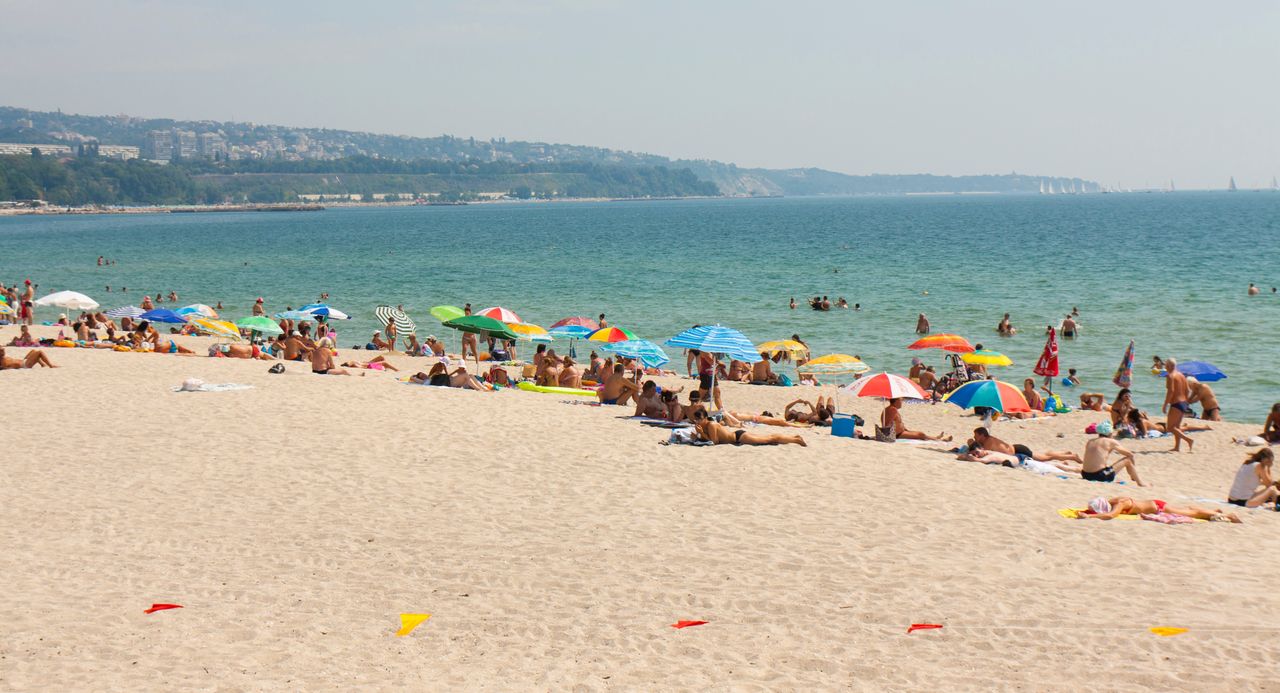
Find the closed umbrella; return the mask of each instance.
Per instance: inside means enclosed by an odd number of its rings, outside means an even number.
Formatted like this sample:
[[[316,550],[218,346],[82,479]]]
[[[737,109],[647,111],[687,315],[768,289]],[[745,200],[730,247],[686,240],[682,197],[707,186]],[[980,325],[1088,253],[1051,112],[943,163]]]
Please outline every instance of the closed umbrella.
[[[72,291],[60,291],[45,296],[34,301],[34,305],[46,307],[53,306],[69,310],[82,311],[95,309],[99,307],[98,303],[84,294]]]
[[[599,349],[602,351],[615,354],[627,358],[639,359],[646,367],[657,368],[667,363],[671,360],[658,345],[650,341],[637,339],[605,344]]]
[[[1123,388],[1127,388],[1131,387],[1132,381],[1132,372],[1135,355],[1135,343],[1132,338],[1122,358],[1122,361],[1113,378],[1113,383],[1118,387]]]
[[[1056,331],[1053,327],[1049,327],[1048,334],[1044,350],[1033,370],[1033,374],[1044,376],[1046,384],[1052,391],[1052,380],[1059,374],[1058,357],[1058,348],[1056,338]]]
[[[380,305],[374,308],[374,313],[378,320],[384,327],[390,323],[394,323],[398,334],[409,334],[416,331],[416,325],[412,319],[401,309],[385,305]]]
[[[135,305],[128,305],[109,310],[105,312],[105,316],[112,319],[121,319],[126,317],[131,318],[137,318],[147,312]]]

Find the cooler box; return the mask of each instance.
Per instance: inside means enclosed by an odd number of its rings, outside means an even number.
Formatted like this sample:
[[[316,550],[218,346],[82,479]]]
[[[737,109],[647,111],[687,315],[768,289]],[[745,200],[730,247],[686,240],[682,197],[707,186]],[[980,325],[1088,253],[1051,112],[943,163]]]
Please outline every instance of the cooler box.
[[[831,426],[831,435],[841,437],[846,437],[851,438],[855,437],[855,422],[852,414],[833,414]]]

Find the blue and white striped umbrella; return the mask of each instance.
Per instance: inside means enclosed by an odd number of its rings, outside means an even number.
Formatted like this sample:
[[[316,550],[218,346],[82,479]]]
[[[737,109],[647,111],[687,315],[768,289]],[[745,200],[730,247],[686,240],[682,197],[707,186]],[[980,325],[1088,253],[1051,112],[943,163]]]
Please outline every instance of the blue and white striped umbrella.
[[[657,368],[667,363],[671,360],[658,345],[646,340],[628,340],[622,342],[608,343],[598,348],[602,351],[612,353],[628,358],[638,358],[646,367]]]
[[[719,354],[748,363],[755,363],[762,360],[754,345],[745,335],[735,329],[715,325],[691,328],[666,341],[664,345],[677,348],[694,349],[715,354]]]
[[[116,308],[105,312],[105,316],[112,319],[131,318],[136,318],[144,314],[144,310],[137,306],[131,305]]]
[[[314,319],[316,315],[309,313],[295,310],[293,311],[286,311],[277,313],[273,316],[277,319],[284,320],[306,321]]]
[[[554,337],[572,339],[582,339],[591,334],[593,330],[584,326],[578,325],[565,325],[551,328],[548,332]]]

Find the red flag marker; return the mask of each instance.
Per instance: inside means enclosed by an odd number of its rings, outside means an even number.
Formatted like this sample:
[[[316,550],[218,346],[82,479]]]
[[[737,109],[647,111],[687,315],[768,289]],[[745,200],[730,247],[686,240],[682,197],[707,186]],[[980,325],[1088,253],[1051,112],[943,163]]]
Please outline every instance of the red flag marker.
[[[681,629],[689,627],[703,625],[709,622],[704,621],[693,620],[682,620],[670,626],[677,629]]]
[[[907,631],[908,634],[918,630],[926,630],[939,629],[943,628],[943,624],[928,624],[919,623],[915,624],[911,624]]]
[[[155,603],[149,608],[144,611],[145,614],[150,614],[154,612],[163,610],[183,608],[182,605],[166,603]]]

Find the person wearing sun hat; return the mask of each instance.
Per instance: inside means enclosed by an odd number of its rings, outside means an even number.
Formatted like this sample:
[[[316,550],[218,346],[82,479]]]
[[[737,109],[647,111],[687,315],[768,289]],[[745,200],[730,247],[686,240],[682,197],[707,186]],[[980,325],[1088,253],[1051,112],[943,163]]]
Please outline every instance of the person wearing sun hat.
[[[1115,480],[1118,471],[1124,470],[1138,486],[1148,486],[1139,477],[1133,453],[1123,447],[1112,438],[1113,428],[1110,420],[1105,420],[1095,425],[1097,437],[1088,441],[1084,452],[1081,476],[1086,480],[1102,482],[1111,482]],[[1121,458],[1116,462],[1108,462],[1112,452]]]
[[[265,316],[264,298],[258,297],[255,302],[252,309],[252,316]]]

